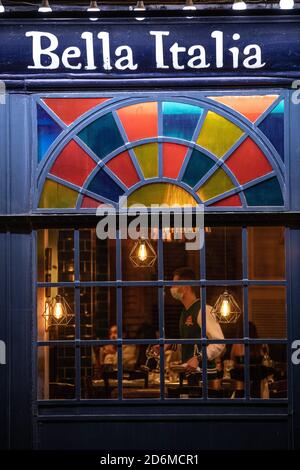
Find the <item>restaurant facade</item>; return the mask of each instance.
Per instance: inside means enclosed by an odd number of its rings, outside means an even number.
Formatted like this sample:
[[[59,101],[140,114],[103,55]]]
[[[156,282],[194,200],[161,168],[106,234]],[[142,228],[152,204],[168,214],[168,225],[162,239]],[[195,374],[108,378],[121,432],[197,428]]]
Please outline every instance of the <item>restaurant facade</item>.
[[[131,14],[108,14],[91,19],[86,15],[5,15],[0,18],[0,76],[3,92],[0,96],[0,164],[1,350],[0,447],[6,449],[160,450],[243,449],[291,449],[300,447],[300,376],[299,369],[300,311],[300,24],[299,9],[288,13],[250,10],[239,14],[223,10],[168,14],[163,11],[139,21]],[[136,221],[132,213],[121,223],[125,200],[128,207],[139,206],[145,222],[138,237],[127,236]],[[188,229],[176,216],[171,207],[189,208]],[[190,353],[199,362],[191,375],[185,367]],[[187,242],[198,234],[202,244],[196,249],[187,249]],[[116,225],[103,234],[108,212]],[[154,212],[156,224],[146,227]]]

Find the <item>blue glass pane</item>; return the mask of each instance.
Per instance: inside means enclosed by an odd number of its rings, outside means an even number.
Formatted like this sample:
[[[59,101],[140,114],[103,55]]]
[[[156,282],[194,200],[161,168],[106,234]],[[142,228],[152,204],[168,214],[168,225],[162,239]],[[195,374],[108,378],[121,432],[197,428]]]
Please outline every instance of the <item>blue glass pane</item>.
[[[124,143],[112,114],[113,113],[109,113],[94,121],[85,128],[78,134],[81,139],[90,147],[95,154],[101,158],[105,157],[107,155],[124,144]]]
[[[43,159],[49,148],[62,131],[61,127],[54,121],[40,105],[37,105],[37,115],[38,137],[38,163]]]
[[[248,206],[282,206],[284,203],[282,194],[280,186],[276,177],[267,180],[262,182],[244,191],[246,198]]]
[[[283,161],[284,159],[284,101],[282,100],[272,111],[262,122],[258,127],[263,132],[273,145],[279,154]]]
[[[119,198],[124,192],[122,188],[103,170],[101,168],[95,176],[90,183],[87,189],[101,196],[114,201],[118,202]]]
[[[200,180],[214,165],[214,161],[201,152],[197,151],[198,150],[193,150],[186,168],[182,181],[189,185],[189,186],[194,187]]]
[[[187,104],[174,102],[165,102],[162,104],[163,114],[163,135],[165,136],[183,139],[187,140],[191,140],[198,122],[203,112],[203,109],[199,107]]]

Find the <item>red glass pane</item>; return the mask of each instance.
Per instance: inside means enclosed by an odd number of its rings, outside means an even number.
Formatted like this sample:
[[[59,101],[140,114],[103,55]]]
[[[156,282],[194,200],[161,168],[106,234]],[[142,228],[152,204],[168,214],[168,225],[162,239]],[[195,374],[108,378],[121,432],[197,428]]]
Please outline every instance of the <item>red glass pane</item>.
[[[184,146],[176,144],[170,143],[163,143],[163,174],[165,177],[172,178],[176,179],[181,168],[188,149]]]
[[[51,174],[59,177],[63,179],[79,186],[82,186],[84,182],[93,169],[95,168],[96,164],[86,153],[75,141],[70,141],[62,151],[56,160],[51,170]]]
[[[49,98],[43,100],[46,104],[65,124],[69,125],[79,117],[88,111],[96,106],[105,102],[111,98],[87,98],[83,99],[79,98]]]
[[[127,151],[126,151],[111,159],[106,165],[128,188],[140,181],[139,177],[133,164],[130,156]]]
[[[237,96],[227,95],[229,96],[208,97],[231,108],[243,115],[252,122],[255,122],[275,101],[278,97],[278,95],[264,95],[242,96]]]
[[[158,133],[158,117],[157,102],[146,102],[122,108],[117,111],[117,112],[120,119],[127,135],[129,141],[133,141],[145,138],[157,137]]]
[[[87,196],[84,196],[83,198],[81,207],[84,208],[96,208],[100,205],[104,205],[101,202]]]
[[[220,206],[220,207],[224,206],[228,206],[240,207],[242,206],[240,198],[238,195],[234,195],[223,199],[215,203],[211,204],[211,206]]]
[[[264,154],[251,138],[247,138],[233,153],[226,161],[226,164],[234,174],[240,183],[243,184],[268,173],[273,170]]]

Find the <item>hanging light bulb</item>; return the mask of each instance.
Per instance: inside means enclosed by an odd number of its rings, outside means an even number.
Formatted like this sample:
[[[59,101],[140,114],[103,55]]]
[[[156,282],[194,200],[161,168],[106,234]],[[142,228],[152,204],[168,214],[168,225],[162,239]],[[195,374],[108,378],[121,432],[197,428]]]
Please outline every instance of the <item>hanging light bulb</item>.
[[[132,9],[135,11],[145,11],[146,9],[143,1],[137,1],[137,3],[135,7]],[[143,17],[136,17],[135,19],[139,21],[142,21],[146,19]]]
[[[62,303],[61,296],[57,295],[59,296],[56,296],[56,302],[54,308],[53,314],[54,318],[58,321],[61,320],[64,314]]]
[[[139,239],[134,245],[130,253],[129,257],[134,267],[152,267],[156,261],[157,257],[156,253],[153,247],[149,241],[145,239]]]
[[[241,0],[234,0],[234,2],[232,6],[232,9],[238,11],[246,10],[247,9],[247,5],[245,1]]]
[[[146,241],[142,241],[139,247],[138,252],[138,257],[141,262],[145,262],[146,261],[148,256],[147,252],[147,248],[145,242]]]
[[[280,9],[286,10],[293,9],[294,7],[294,0],[280,0],[279,5]]]
[[[50,7],[49,0],[43,0],[38,10],[39,13],[48,13],[52,12],[52,8]]]
[[[214,306],[213,307],[212,312],[220,323],[236,323],[241,313],[241,310],[238,304],[234,298],[232,294],[231,295],[226,289],[218,298]]]
[[[5,12],[5,7],[3,5],[1,0],[0,1],[0,14]]]

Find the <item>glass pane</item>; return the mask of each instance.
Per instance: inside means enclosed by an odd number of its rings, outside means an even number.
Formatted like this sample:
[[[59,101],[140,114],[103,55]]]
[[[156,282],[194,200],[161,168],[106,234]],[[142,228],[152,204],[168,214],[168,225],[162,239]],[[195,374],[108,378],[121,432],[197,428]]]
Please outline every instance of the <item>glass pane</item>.
[[[47,229],[38,231],[38,282],[74,282],[74,231],[66,229]]]
[[[75,399],[75,349],[71,347],[43,346],[38,348],[38,399],[42,400],[57,399]]]
[[[117,337],[116,316],[116,289],[107,287],[82,287],[80,291],[80,303],[81,325],[81,339],[87,340],[92,339],[116,339],[112,335]]]
[[[164,228],[163,233],[164,242],[163,243],[164,276],[164,279],[173,280],[175,270],[182,267],[188,267],[191,271],[192,280],[198,280],[200,277],[200,250],[186,250],[186,243],[193,242],[193,240],[187,240],[183,231],[177,228]],[[194,232],[196,229],[191,228],[189,230]]]
[[[84,347],[81,348],[81,397],[85,399],[97,399],[118,398],[118,381],[117,374],[118,352],[117,346],[113,344],[108,344],[104,346]]]
[[[208,286],[206,289],[206,295],[207,305],[211,306],[214,314],[219,323],[225,338],[243,338],[243,288],[240,286],[231,286],[227,287],[221,286]],[[209,335],[209,328],[206,333]]]
[[[281,280],[285,278],[285,227],[250,227],[248,230],[248,248],[249,270],[249,279],[272,280]]]
[[[124,107],[116,111],[120,119],[129,141],[133,141],[146,138],[157,137],[158,133],[158,102],[144,102]]]
[[[128,281],[152,281],[157,280],[157,239],[153,239],[149,231],[148,238],[135,240],[129,239],[123,239],[121,243],[122,245],[122,279]]]
[[[255,338],[286,338],[287,333],[286,316],[286,291],[285,287],[279,286],[251,286],[249,289],[249,323],[250,337]]]
[[[242,229],[239,227],[208,227],[206,231],[206,275],[207,279],[215,279],[234,280],[243,278],[242,263]]]
[[[116,248],[116,241],[112,239],[105,240],[101,240],[97,237],[95,229],[85,229],[80,231],[80,281],[106,281],[115,280],[116,276]]]
[[[222,354],[207,363],[207,373],[208,395],[209,398],[235,399],[244,397],[245,386],[244,381],[244,346],[241,344],[235,344],[231,345],[227,345]],[[219,345],[210,345],[212,351],[216,350]]]
[[[74,294],[74,288],[56,287],[50,288],[37,288],[37,307],[38,329],[38,340],[42,341],[61,340],[71,340],[75,338],[75,317]]]
[[[136,339],[153,339],[157,338],[159,334],[158,317],[158,288],[154,287],[129,286],[122,288],[123,300],[123,338]]]
[[[202,108],[188,104],[177,102],[162,102],[163,118],[163,135],[165,136],[188,140],[191,140],[195,131],[196,127],[203,112]]]
[[[136,360],[138,353],[139,346],[132,344],[127,344],[122,346],[123,370],[123,398],[160,398],[160,384],[159,361],[148,362],[144,365],[137,367]]]
[[[287,350],[286,345],[278,344],[258,344],[250,346],[250,394],[252,398],[272,399],[279,398],[287,398],[287,389],[288,385],[287,378]]]

